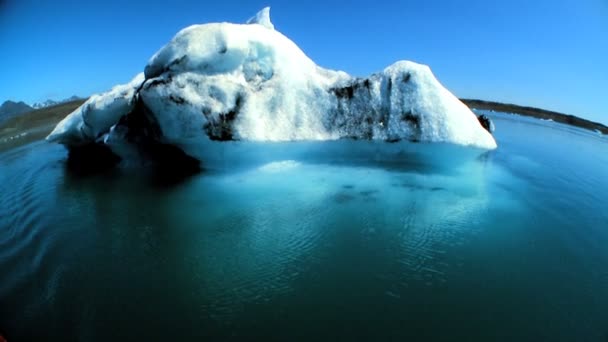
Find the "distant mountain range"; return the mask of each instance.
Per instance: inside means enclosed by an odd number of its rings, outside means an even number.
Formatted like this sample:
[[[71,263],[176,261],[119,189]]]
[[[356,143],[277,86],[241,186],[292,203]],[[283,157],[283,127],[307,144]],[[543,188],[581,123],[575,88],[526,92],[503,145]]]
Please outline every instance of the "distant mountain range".
[[[0,121],[2,121],[17,115],[31,111],[35,109],[23,102],[15,102],[10,100],[4,102],[0,107]]]
[[[66,99],[59,101],[49,100],[51,99],[41,102],[32,104],[31,107],[35,109],[38,109],[48,107],[59,104],[63,103],[78,100],[82,98],[74,95]]]
[[[11,101],[9,100],[4,102],[0,107],[0,122],[8,119],[12,117],[38,109],[53,106],[64,103],[82,99],[77,96],[71,96],[71,97],[58,101],[52,100],[48,100],[30,105],[29,105],[22,101],[18,102]]]

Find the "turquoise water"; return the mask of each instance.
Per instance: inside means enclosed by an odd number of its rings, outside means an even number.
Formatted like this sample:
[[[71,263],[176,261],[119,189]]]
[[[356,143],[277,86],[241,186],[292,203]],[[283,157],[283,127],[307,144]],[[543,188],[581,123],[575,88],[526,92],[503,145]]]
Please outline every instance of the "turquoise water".
[[[607,341],[608,330],[608,139],[592,132],[518,116],[490,113],[495,121],[499,149],[486,154],[441,146],[355,143],[275,146],[266,148],[226,147],[202,174],[172,184],[150,173],[133,168],[85,177],[74,175],[64,169],[66,153],[61,147],[40,142],[0,154],[0,333],[12,341],[38,340],[79,341],[242,339],[288,340],[299,339],[467,341]]]

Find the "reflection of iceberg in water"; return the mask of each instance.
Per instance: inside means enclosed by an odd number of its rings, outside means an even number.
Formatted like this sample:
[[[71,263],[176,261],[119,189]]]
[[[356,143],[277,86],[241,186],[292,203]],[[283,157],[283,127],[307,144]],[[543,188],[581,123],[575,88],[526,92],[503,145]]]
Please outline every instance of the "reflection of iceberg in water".
[[[212,175],[189,186],[187,199],[180,199],[180,210],[193,213],[203,200],[205,209],[204,218],[193,216],[189,218],[193,230],[202,229],[201,233],[193,232],[196,243],[192,245],[194,256],[192,270],[197,280],[205,284],[206,293],[201,294],[201,304],[217,319],[237,313],[248,303],[263,303],[291,291],[293,282],[303,273],[303,266],[311,262],[324,232],[330,231],[326,224],[332,211],[322,206],[327,190],[320,186],[303,186],[306,181],[302,177],[309,168],[292,161],[268,164],[260,168],[238,173]],[[205,199],[199,198],[204,190]]]
[[[380,260],[377,274],[361,275],[367,277],[382,277],[402,274],[405,279],[393,279],[396,287],[418,282],[441,282],[448,266],[442,256],[451,248],[456,248],[471,236],[470,226],[482,215],[486,215],[489,196],[486,192],[484,163],[474,158],[463,162],[460,167],[421,173],[404,165],[393,169],[384,168],[382,163],[372,164],[345,163],[341,164],[320,163],[313,157],[311,161],[304,159],[275,161],[230,172],[214,172],[189,184],[188,195],[178,201],[181,212],[196,212],[195,207],[205,207],[204,217],[191,217],[193,227],[205,226],[205,231],[192,237],[198,242],[192,246],[196,259],[193,270],[208,292],[201,294],[202,305],[218,319],[237,314],[249,303],[263,303],[291,293],[298,284],[311,282],[318,278],[326,279],[328,273],[342,271],[326,268],[336,264],[335,257],[360,263],[375,262],[360,259],[359,255],[373,255]],[[405,273],[385,272],[390,265],[409,270]],[[399,288],[391,288],[389,292],[398,296]]]
[[[384,168],[436,172],[448,171],[459,168],[463,164],[484,156],[490,152],[485,150],[444,143],[417,143],[405,142],[391,143],[367,141],[338,140],[340,141],[275,143],[269,142],[192,142],[182,144],[185,152],[203,161],[202,167],[209,170],[221,170],[225,171],[245,169],[260,166],[272,162],[288,160],[304,161],[308,163],[323,164],[355,165]]]

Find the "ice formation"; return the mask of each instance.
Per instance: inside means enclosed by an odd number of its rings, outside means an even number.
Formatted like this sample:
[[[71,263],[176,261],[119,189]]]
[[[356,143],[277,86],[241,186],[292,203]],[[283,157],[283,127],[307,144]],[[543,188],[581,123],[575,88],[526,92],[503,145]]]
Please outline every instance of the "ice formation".
[[[269,18],[269,8],[265,8],[245,24],[217,23],[190,26],[182,30],[150,59],[144,71],[127,84],[117,86],[108,92],[94,96],[60,122],[46,139],[72,148],[93,143],[105,145],[120,155],[116,147],[121,143],[137,146],[152,143],[179,147],[189,141],[226,140],[256,141],[333,140],[346,138],[378,140],[391,142],[403,140],[426,142],[444,142],[487,149],[496,148],[496,143],[491,134],[484,129],[471,111],[439,83],[427,66],[407,61],[400,61],[366,78],[353,77],[343,72],[324,69],[318,66],[301,51],[296,44],[275,29]]]

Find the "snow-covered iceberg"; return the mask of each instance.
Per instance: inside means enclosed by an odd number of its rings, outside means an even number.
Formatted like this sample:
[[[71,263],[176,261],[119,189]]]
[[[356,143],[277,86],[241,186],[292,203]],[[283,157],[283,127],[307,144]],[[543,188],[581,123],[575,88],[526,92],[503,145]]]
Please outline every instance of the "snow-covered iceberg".
[[[190,26],[182,30],[150,59],[144,71],[126,85],[120,85],[101,95],[95,95],[59,123],[46,140],[75,148],[91,144],[106,145],[119,156],[125,150],[117,147],[125,144],[133,146],[156,144],[178,147],[192,141],[274,141],[333,140],[346,138],[388,141],[444,142],[486,149],[496,149],[496,142],[490,133],[481,126],[475,114],[440,84],[427,66],[407,61],[400,61],[366,78],[353,77],[343,72],[324,69],[318,66],[300,50],[298,46],[275,29],[269,18],[269,9],[265,8],[245,24],[217,23]]]

